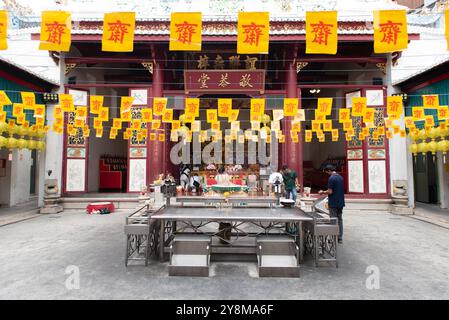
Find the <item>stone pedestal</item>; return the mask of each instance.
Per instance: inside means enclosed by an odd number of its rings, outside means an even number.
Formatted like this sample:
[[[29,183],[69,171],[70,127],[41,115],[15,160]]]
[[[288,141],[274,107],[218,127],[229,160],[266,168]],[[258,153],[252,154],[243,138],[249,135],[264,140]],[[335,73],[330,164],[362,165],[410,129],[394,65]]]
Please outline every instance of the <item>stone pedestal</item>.
[[[409,215],[413,214],[413,208],[408,207],[408,197],[406,196],[396,195],[391,197],[393,202],[391,206],[391,212],[392,214],[405,215]]]
[[[63,211],[63,207],[59,204],[60,196],[58,195],[45,195],[44,198],[44,206],[40,209],[40,213],[43,214],[51,214],[58,213]]]

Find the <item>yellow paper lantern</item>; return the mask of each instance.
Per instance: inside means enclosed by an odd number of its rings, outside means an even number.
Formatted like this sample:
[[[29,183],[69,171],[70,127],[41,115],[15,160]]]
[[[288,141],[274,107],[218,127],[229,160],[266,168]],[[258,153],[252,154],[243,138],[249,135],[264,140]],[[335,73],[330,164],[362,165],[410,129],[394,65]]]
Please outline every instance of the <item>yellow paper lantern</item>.
[[[441,151],[443,155],[447,153],[449,150],[449,141],[447,140],[442,140],[437,143],[437,149],[440,153]]]
[[[20,139],[18,139],[17,145],[18,149],[26,149],[28,144],[27,142],[28,141],[22,138]]]
[[[8,125],[7,131],[11,137],[14,133],[15,134],[18,132],[19,128],[17,125],[11,126]]]
[[[35,140],[29,140],[28,143],[28,148],[34,150],[32,149],[36,149],[37,145],[37,141]]]
[[[38,130],[36,134],[36,136],[40,139],[42,139],[45,135],[45,131],[43,130]]]
[[[433,142],[437,137],[438,137],[440,132],[439,132],[438,128],[433,127],[433,128],[430,129],[428,133],[428,137],[432,139]]]
[[[419,136],[417,132],[415,131],[411,131],[409,135],[410,139],[413,141],[414,141],[418,140]]]
[[[425,130],[424,129],[420,129],[422,130],[419,130],[418,137],[419,140],[426,140],[427,138],[427,134]]]
[[[27,135],[28,131],[27,128],[26,128],[22,126],[20,126],[17,131],[17,134],[22,137],[26,135]]]
[[[2,136],[0,136],[0,148],[4,147],[5,145],[6,147],[7,142],[7,138],[6,138]]]
[[[418,153],[422,153],[423,154],[427,153],[428,149],[427,148],[427,143],[423,142],[422,142],[418,144]]]
[[[412,154],[416,156],[416,155],[418,152],[418,144],[414,143],[413,145],[412,143],[409,147],[409,150]]]
[[[37,144],[37,149],[41,151],[44,150],[45,146],[45,142],[43,141],[38,141]]]
[[[434,156],[437,151],[437,141],[436,143],[433,139],[431,142],[427,143],[427,150],[431,152],[432,154],[432,156],[433,154]]]
[[[1,122],[0,123],[0,133],[7,131],[8,125],[7,123]]]
[[[9,149],[16,149],[17,147],[18,142],[16,138],[11,137],[7,139],[7,142],[6,147]]]

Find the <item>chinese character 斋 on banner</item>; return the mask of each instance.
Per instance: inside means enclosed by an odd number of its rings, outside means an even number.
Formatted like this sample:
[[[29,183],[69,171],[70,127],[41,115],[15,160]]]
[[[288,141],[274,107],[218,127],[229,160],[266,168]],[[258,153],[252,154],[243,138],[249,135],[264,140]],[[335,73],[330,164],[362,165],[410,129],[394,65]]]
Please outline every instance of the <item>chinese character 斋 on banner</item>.
[[[171,14],[170,29],[170,36],[169,51],[201,51],[201,45],[202,37],[201,39],[202,27],[202,16],[200,12],[187,13],[179,12],[175,12]]]
[[[7,41],[7,30],[8,16],[7,11],[3,10],[0,10],[0,50],[5,50],[8,48]]]
[[[39,48],[40,50],[63,51],[69,51],[71,43],[71,17],[69,12],[59,11],[43,11],[42,14],[41,30],[40,35],[40,43]]]
[[[396,51],[406,49],[408,45],[408,38],[406,14],[406,10],[383,10],[381,11],[374,11],[374,53],[381,53],[394,52]]]
[[[103,26],[102,47],[102,51],[117,52],[132,52],[133,50],[134,35],[135,23],[135,12],[116,12],[114,13],[105,13],[104,18]]]
[[[269,40],[269,12],[239,12],[238,17],[238,26],[237,49],[237,54],[253,54],[257,53],[262,54],[268,54]]]
[[[306,54],[336,54],[337,52],[338,31],[337,22],[337,11],[329,11],[325,12],[306,12]]]

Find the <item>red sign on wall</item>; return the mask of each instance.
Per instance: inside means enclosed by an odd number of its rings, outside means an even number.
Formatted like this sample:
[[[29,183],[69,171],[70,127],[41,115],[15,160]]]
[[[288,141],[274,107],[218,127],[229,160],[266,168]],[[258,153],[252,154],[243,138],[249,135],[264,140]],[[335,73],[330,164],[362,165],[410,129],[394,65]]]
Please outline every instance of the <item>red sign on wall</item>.
[[[257,92],[263,95],[265,84],[265,70],[185,70],[184,75],[185,90],[186,94],[193,92]]]

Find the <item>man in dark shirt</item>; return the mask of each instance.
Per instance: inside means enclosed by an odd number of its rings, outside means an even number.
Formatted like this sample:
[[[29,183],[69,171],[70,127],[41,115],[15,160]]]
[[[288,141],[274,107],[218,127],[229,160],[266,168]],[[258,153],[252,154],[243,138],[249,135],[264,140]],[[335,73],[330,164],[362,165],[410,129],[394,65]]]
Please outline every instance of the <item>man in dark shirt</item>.
[[[339,233],[338,242],[342,243],[343,232],[343,228],[342,211],[345,205],[344,192],[344,182],[342,176],[337,173],[335,166],[328,164],[325,169],[325,172],[330,175],[328,182],[328,190],[324,191],[320,190],[319,194],[328,194],[328,199],[329,213],[331,217],[335,217],[338,219],[339,229]]]

